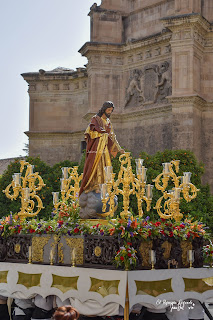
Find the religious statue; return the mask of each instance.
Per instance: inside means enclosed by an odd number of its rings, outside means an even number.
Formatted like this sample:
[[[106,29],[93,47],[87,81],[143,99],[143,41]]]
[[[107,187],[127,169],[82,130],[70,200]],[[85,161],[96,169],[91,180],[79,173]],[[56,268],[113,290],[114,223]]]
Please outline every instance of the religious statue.
[[[102,204],[100,197],[100,191],[101,193],[100,185],[104,183],[104,168],[107,166],[111,166],[111,156],[115,157],[118,152],[124,153],[124,150],[122,149],[117,141],[112,125],[109,118],[114,109],[114,104],[110,101],[104,102],[102,107],[96,115],[92,117],[91,121],[85,132],[85,139],[87,143],[86,152],[86,156],[81,187],[79,193],[79,203],[81,208],[80,213],[81,218],[97,218],[102,212],[100,206],[100,202]]]
[[[133,73],[133,76],[130,78],[128,86],[126,90],[126,94],[125,101],[124,105],[127,106],[133,96],[136,95],[136,101],[139,102],[143,101],[144,103],[145,99],[143,90],[144,82],[144,76],[140,70],[135,69]]]

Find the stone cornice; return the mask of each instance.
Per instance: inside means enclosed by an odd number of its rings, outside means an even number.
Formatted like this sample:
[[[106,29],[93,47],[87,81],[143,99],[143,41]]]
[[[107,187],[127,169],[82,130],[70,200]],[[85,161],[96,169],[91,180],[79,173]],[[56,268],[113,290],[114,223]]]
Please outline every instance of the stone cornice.
[[[191,95],[189,96],[182,96],[180,97],[176,96],[172,96],[168,97],[168,99],[173,106],[183,107],[187,105],[191,105],[195,106],[200,109],[203,109],[206,105],[207,104],[206,100],[201,97],[197,95]]]
[[[37,81],[56,80],[72,80],[82,78],[84,78],[88,76],[87,74],[87,70],[84,68],[79,68],[79,70],[78,71],[68,72],[67,71],[63,72],[49,72],[47,71],[43,73],[39,72],[35,72],[23,73],[21,75],[27,82],[30,81]]]
[[[165,24],[163,25],[173,31],[175,29],[185,26],[193,26],[191,25],[196,24],[198,25],[207,32],[208,31],[209,31],[211,25],[210,24],[205,18],[198,13],[193,13],[189,14],[179,15],[167,17],[161,19],[161,21]]]
[[[132,40],[125,43],[119,44],[106,43],[94,42],[86,42],[79,50],[79,52],[83,55],[81,56],[86,56],[90,53],[95,54],[118,54],[120,55],[128,51],[137,49],[142,47],[153,46],[159,44],[163,42],[169,42],[171,38],[172,35],[170,31],[163,31],[160,33],[152,34],[152,35],[138,39],[132,39]]]
[[[50,131],[46,132],[36,131],[28,131],[24,132],[27,136],[31,138],[36,137],[43,138],[44,136],[48,137],[57,136],[63,136],[77,135],[81,135],[83,134],[85,130],[80,130],[82,131],[71,131],[63,132],[59,131],[59,132]]]

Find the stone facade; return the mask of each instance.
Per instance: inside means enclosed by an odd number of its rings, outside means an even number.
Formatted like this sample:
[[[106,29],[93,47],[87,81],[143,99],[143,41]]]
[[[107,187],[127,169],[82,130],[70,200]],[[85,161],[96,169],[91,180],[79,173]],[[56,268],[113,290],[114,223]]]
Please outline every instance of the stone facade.
[[[41,70],[36,73],[26,73],[22,75],[29,84],[30,106],[30,128],[28,133],[30,144],[30,156],[36,156],[40,154],[42,159],[51,164],[65,159],[78,160],[81,154],[81,142],[84,138],[83,133],[92,115],[96,113],[105,100],[112,100],[115,105],[115,111],[112,117],[113,124],[119,141],[122,146],[132,151],[136,155],[143,150],[151,154],[166,149],[188,149],[193,151],[199,160],[204,161],[206,170],[204,177],[204,182],[209,182],[213,189],[213,176],[210,171],[213,164],[213,127],[212,123],[213,113],[213,33],[212,29],[213,17],[213,4],[211,0],[102,0],[101,6],[93,5],[89,14],[91,21],[91,36],[90,41],[84,44],[79,52],[89,60],[86,68],[79,68],[75,71],[60,68],[50,71]]]

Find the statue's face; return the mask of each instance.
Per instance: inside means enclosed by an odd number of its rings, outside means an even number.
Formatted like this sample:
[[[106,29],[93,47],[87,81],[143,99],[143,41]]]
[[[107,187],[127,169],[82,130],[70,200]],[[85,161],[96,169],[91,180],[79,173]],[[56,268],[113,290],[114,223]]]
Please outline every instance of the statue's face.
[[[105,113],[106,117],[109,118],[110,118],[112,111],[113,113],[113,108],[111,107],[109,108],[107,108],[104,113]]]

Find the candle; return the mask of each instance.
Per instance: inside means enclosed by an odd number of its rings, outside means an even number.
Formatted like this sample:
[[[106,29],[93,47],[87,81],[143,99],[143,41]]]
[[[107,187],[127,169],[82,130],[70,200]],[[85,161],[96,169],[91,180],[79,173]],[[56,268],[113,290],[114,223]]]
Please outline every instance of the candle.
[[[62,178],[60,179],[61,183],[61,191],[65,191],[65,180]]]
[[[154,262],[155,258],[155,251],[153,250],[150,251],[151,257],[151,262]]]
[[[152,199],[152,191],[153,185],[149,184],[146,186],[146,188],[147,198],[150,199]]]
[[[105,181],[107,182],[111,182],[112,178],[112,166],[107,166],[104,168],[105,174]]]
[[[20,186],[21,173],[14,173],[13,178],[14,184],[15,182],[15,186],[16,188],[19,184]]]
[[[193,251],[191,250],[189,250],[189,261],[192,261],[193,259]]]
[[[53,263],[53,249],[51,249],[50,254],[50,263]]]
[[[191,173],[192,172],[184,172],[185,182],[187,184],[189,184],[190,183]]]
[[[33,247],[29,246],[28,251],[29,257],[29,261],[32,257],[32,248]]]
[[[68,179],[68,167],[63,167],[62,170],[62,175],[63,179]]]
[[[72,251],[72,262],[71,260],[72,264],[73,268],[75,265],[75,256],[76,258],[75,252],[75,248],[73,248]]]
[[[163,163],[163,172],[164,174],[168,174],[169,173],[169,169],[170,163]]]
[[[144,159],[142,159],[138,158],[140,159],[135,159],[136,165],[136,172],[138,176],[141,175],[142,175],[142,167]]]
[[[174,192],[174,196],[175,200],[178,200],[180,197],[180,188],[175,188]]]
[[[27,187],[25,188],[23,188],[23,197],[25,201],[26,201],[30,199],[30,195],[29,188]]]
[[[28,165],[29,169],[29,174],[33,174],[34,165]]]
[[[52,192],[53,198],[53,205],[57,204],[59,199],[59,192]]]
[[[108,185],[104,184],[99,185],[101,186],[101,199],[106,199],[108,195],[107,194],[107,186]]]
[[[142,182],[146,182],[146,174],[147,168],[144,167],[146,166],[142,166]]]

